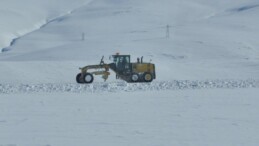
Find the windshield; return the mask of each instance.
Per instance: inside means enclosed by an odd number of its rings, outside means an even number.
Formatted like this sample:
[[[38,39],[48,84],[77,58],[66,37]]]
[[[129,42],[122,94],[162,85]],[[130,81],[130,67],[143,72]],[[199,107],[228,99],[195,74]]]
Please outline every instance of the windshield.
[[[130,57],[128,56],[113,56],[113,61],[116,65],[116,66],[120,65],[121,66],[125,66],[125,65],[130,63]]]

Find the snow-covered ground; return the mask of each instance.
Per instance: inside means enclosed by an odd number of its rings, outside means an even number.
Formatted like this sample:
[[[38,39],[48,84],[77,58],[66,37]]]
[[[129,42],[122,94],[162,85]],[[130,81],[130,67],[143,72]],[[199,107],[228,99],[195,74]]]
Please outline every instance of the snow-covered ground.
[[[49,1],[39,0],[25,0],[21,1],[15,0],[9,1],[11,0],[1,0],[0,5],[0,20],[1,18],[0,25],[0,48],[4,48],[7,47],[13,43],[13,39],[16,39],[33,31],[39,29],[47,23],[61,16],[69,14],[72,10],[77,8],[85,4],[91,0],[75,0],[77,1],[69,0],[53,0]],[[7,48],[1,51],[6,51],[10,48]]]
[[[70,13],[59,13],[50,21],[38,29],[15,40],[10,47],[3,49],[5,52],[0,54],[1,66],[0,75],[0,79],[6,83],[14,81],[21,83],[30,82],[39,83],[40,81],[49,82],[75,82],[74,77],[78,72],[77,68],[86,65],[98,63],[101,57],[106,56],[105,61],[109,63],[108,56],[119,52],[123,54],[131,54],[134,62],[137,57],[144,56],[144,61],[149,62],[152,58],[152,62],[157,64],[158,80],[172,80],[176,79],[187,80],[226,79],[241,79],[258,78],[259,70],[259,53],[258,48],[259,44],[257,39],[259,30],[257,26],[259,22],[258,15],[259,9],[257,0],[241,1],[243,0],[227,2],[223,0],[213,2],[202,0],[193,1],[165,0],[160,1],[154,0],[95,0],[86,2],[81,1],[82,5],[75,8],[71,6],[70,10],[63,11]],[[166,25],[170,25],[170,38],[166,38]],[[61,4],[67,7],[73,2],[68,1]],[[13,77],[11,80],[1,74],[8,74]],[[82,34],[86,36],[82,42]],[[56,7],[53,3],[51,8]],[[3,38],[7,35],[1,35]],[[36,14],[34,16],[38,18]]]
[[[258,39],[259,29],[259,2],[255,0],[184,0],[78,0],[1,0],[0,7],[0,146],[52,146],[119,145],[160,146],[177,145],[181,146],[194,145],[208,145],[219,146],[242,145],[256,146],[259,142],[257,122],[259,122],[258,112],[259,94],[259,43]],[[145,56],[143,61],[156,63],[157,78],[152,84],[128,84],[122,81],[116,81],[114,72],[105,83],[100,77],[95,77],[94,83],[90,85],[78,85],[75,81],[75,76],[79,71],[79,67],[99,63],[101,57],[105,55],[105,62],[109,62],[109,55],[117,53],[132,55],[131,61],[136,61],[137,57]],[[170,36],[166,37],[166,25],[170,26]]]
[[[201,90],[189,90],[142,92],[88,93],[54,93],[50,94],[42,93],[25,94],[1,95],[0,109],[0,145],[7,146],[69,146],[73,145],[82,146],[88,145],[103,146],[169,146],[173,145],[180,146],[199,146],[203,145],[216,146],[257,146],[259,142],[258,94],[258,89],[203,89]]]

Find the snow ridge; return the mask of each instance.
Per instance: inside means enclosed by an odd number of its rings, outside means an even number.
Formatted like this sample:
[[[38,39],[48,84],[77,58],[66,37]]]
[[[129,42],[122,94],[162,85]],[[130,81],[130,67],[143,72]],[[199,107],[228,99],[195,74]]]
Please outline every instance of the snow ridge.
[[[162,81],[158,81],[150,83],[133,83],[119,82],[115,82],[103,83],[99,82],[91,84],[78,84],[74,83],[58,84],[53,83],[45,84],[21,84],[17,85],[13,84],[0,84],[0,94],[21,93],[35,93],[39,92],[48,93],[63,92],[68,93],[66,92],[75,93],[83,93],[88,92],[92,93],[105,92],[120,92],[149,91],[173,90],[199,89],[211,89],[222,88],[226,89],[245,88],[259,88],[259,80],[247,79],[249,80],[212,80],[198,81],[184,80]]]
[[[16,41],[20,39],[21,37],[26,36],[26,35],[41,29],[45,27],[51,23],[54,22],[59,21],[65,17],[71,14],[75,11],[88,4],[93,1],[90,0],[83,3],[83,4],[77,7],[72,9],[73,10],[68,11],[65,13],[61,14],[58,16],[50,19],[44,20],[35,25],[34,27],[25,31],[20,33],[16,38],[14,38],[10,41],[10,45],[7,47],[1,49],[0,53],[4,53],[5,52],[10,51],[12,46],[15,45]]]
[[[259,4],[255,4],[257,5],[249,5],[241,7],[234,9],[234,11],[240,12],[249,10],[255,8],[259,7]]]

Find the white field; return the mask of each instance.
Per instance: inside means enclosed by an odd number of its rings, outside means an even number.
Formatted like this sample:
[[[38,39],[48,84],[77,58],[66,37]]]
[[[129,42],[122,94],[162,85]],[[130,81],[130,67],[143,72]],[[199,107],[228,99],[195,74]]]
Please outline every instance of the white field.
[[[198,146],[203,145],[216,146],[220,145],[225,146],[256,146],[259,142],[258,131],[259,133],[258,118],[258,89],[240,89],[236,90],[228,89],[202,89],[200,90],[187,90],[148,92],[126,92],[104,93],[55,93],[49,94],[43,93],[27,94],[1,95],[0,127],[1,131],[0,136],[1,145],[34,146],[69,146],[73,145],[82,146],[88,145],[103,146],[164,146],[172,145],[181,146]]]
[[[89,145],[100,146],[104,145],[111,146],[133,145],[142,146],[165,146],[172,145],[187,146],[191,145],[228,146],[256,146],[259,142],[258,130],[259,76],[259,43],[258,39],[259,29],[259,2],[255,0],[215,0],[209,1],[201,0],[70,0],[1,0],[0,5],[0,121],[0,146],[82,146]],[[144,56],[144,61],[156,63],[157,77],[152,84],[128,84],[122,81],[115,81],[114,72],[105,83],[97,75],[93,84],[89,85],[76,85],[75,76],[79,71],[79,67],[99,63],[101,57],[105,55],[105,62],[109,63],[109,56],[118,52],[122,54],[131,54],[133,63],[139,57]],[[166,25],[170,25],[170,37],[166,38]],[[86,36],[82,41],[82,34]]]

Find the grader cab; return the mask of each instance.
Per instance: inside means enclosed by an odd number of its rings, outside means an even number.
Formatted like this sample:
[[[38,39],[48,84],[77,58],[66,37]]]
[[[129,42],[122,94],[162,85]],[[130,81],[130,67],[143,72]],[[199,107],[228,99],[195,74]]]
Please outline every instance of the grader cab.
[[[109,58],[114,62],[108,64],[104,63],[103,58],[105,57],[102,57],[102,58],[99,65],[91,65],[80,68],[81,72],[76,77],[76,79],[77,83],[86,84],[92,83],[94,79],[94,75],[102,75],[102,78],[106,81],[111,73],[109,71],[110,69],[116,73],[116,79],[121,79],[125,81],[130,83],[135,82],[152,82],[156,77],[155,69],[155,65],[151,63],[147,63],[143,62],[143,58],[142,56],[140,61],[139,57],[136,62],[131,63],[130,55],[123,55],[115,54],[117,55],[113,55]],[[95,71],[90,71],[90,70],[94,70]]]

